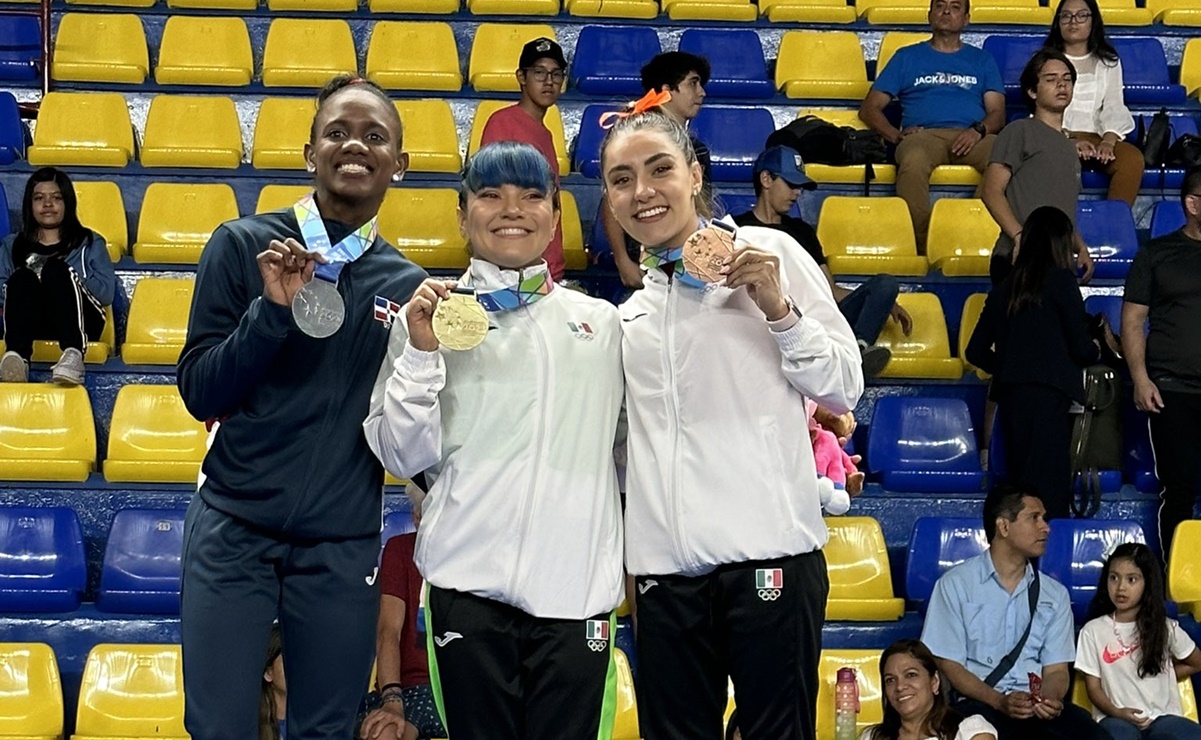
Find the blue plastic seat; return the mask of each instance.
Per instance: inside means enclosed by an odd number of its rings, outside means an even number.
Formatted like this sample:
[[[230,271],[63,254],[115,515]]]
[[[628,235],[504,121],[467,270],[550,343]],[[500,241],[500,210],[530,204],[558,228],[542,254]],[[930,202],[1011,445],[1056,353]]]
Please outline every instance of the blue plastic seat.
[[[0,188],[0,229],[0,233],[11,233],[8,209],[7,199],[3,192],[3,188]]]
[[[984,490],[984,475],[981,469],[975,432],[967,404],[960,398],[944,398],[885,396],[876,401],[869,430],[867,458],[870,473],[878,475],[885,490],[911,492],[974,492]]]
[[[581,115],[578,136],[576,140],[573,160],[573,169],[586,177],[598,179],[602,177],[599,158],[600,146],[606,132],[599,124],[600,118],[605,112],[617,110],[617,106],[598,104],[587,105]]]
[[[983,48],[993,55],[1001,75],[1007,96],[1011,103],[1019,103],[1023,100],[1020,88],[1020,74],[1035,51],[1042,47],[1044,36],[996,34],[990,36],[984,41]]]
[[[764,108],[744,107],[704,106],[692,122],[691,131],[698,139],[706,144],[710,151],[713,181],[724,182],[750,183],[754,161],[763,150],[766,139],[775,129],[774,119],[770,111]]]
[[[1005,440],[1000,428],[999,417],[994,417],[994,423],[989,446],[989,466],[994,482],[1007,481],[1009,477],[1008,473],[1007,454]],[[1100,489],[1103,494],[1115,493],[1121,490],[1122,484],[1122,471],[1116,470],[1101,470],[1098,474]],[[1077,487],[1076,494],[1080,495]]]
[[[1124,201],[1112,200],[1089,200],[1079,202],[1077,208],[1077,227],[1089,249],[1095,264],[1095,277],[1105,279],[1124,279],[1139,247],[1134,220],[1129,207]]]
[[[393,537],[414,532],[416,531],[410,511],[406,509],[390,512],[384,516],[383,523],[383,529],[381,535],[381,544],[386,545],[389,540]]]
[[[1183,182],[1185,169],[1168,167],[1145,170],[1140,185],[1144,189],[1157,189],[1178,190]],[[1170,138],[1171,144],[1184,135],[1198,136],[1197,120],[1191,114],[1167,113],[1171,129]],[[1085,188],[1108,187],[1108,177],[1103,173],[1087,170],[1082,174],[1082,183]],[[1141,123],[1144,129],[1151,125],[1153,114],[1149,113],[1136,114],[1133,115],[1136,123]],[[1135,138],[1138,128],[1127,139],[1137,145]]]
[[[69,612],[79,607],[87,582],[86,558],[80,521],[72,509],[65,507],[36,508],[32,507],[0,506],[0,612]]]
[[[17,102],[12,93],[8,92],[0,92],[0,165],[8,165],[19,159],[23,159],[28,141],[28,131],[21,119]],[[4,233],[8,233],[7,213],[5,213],[3,225],[5,229]]]
[[[1162,487],[1156,475],[1154,453],[1151,442],[1147,413],[1135,409],[1133,402],[1128,401],[1125,408],[1123,439],[1124,451],[1124,467],[1123,472],[1126,480],[1142,493],[1160,493]]]
[[[1171,83],[1169,70],[1163,47],[1159,40],[1153,37],[1137,37],[1115,36],[1112,42],[1122,63],[1123,73],[1123,96],[1127,105],[1162,105],[1182,103],[1186,100],[1186,91],[1183,85]]]
[[[1129,542],[1146,542],[1141,525],[1129,521],[1085,519],[1057,519],[1052,522],[1052,531],[1048,538],[1046,554],[1040,560],[1040,571],[1058,581],[1068,589],[1075,618],[1078,624],[1085,621],[1090,603],[1095,593],[1106,558],[1118,545]]]
[[[115,613],[178,614],[179,610],[184,510],[124,509],[116,513],[109,535],[102,570],[96,608],[102,611]]]
[[[657,33],[650,27],[585,26],[579,33],[570,73],[572,86],[588,95],[625,96],[633,100],[643,93],[640,74],[641,66],[662,51]]]
[[[712,65],[710,78],[705,87],[707,95],[719,98],[771,98],[775,93],[775,85],[768,75],[767,66],[758,34],[751,30],[728,30],[690,29],[683,33],[679,43],[679,50],[707,58]]]
[[[1186,219],[1181,202],[1177,199],[1158,201],[1153,208],[1150,226],[1150,238],[1157,238],[1178,230],[1185,225]]]
[[[42,50],[40,20],[31,16],[23,16],[7,15],[0,18],[0,79],[8,81],[28,81],[40,78],[39,62]]]
[[[1084,302],[1085,310],[1090,314],[1100,313],[1104,314],[1114,334],[1121,334],[1122,295],[1089,295]]]
[[[977,518],[939,517],[921,517],[915,522],[909,546],[905,572],[906,599],[920,612],[924,614],[935,584],[939,577],[952,567],[987,550],[988,546],[981,520]]]

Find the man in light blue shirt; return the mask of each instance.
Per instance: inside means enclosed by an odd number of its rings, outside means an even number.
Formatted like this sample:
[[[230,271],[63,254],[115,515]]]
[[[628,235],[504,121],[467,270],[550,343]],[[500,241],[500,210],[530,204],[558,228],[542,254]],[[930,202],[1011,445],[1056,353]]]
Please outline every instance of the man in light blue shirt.
[[[998,486],[989,493],[984,504],[984,527],[991,549],[948,570],[936,583],[925,620],[922,639],[938,659],[939,666],[961,699],[956,708],[965,715],[982,714],[999,731],[999,740],[1108,740],[1107,735],[1095,724],[1087,712],[1065,700],[1070,684],[1070,669],[1075,656],[1073,618],[1067,589],[1050,577],[1036,573],[1029,560],[1044,556],[1049,529],[1043,504],[1028,486]],[[1015,663],[1000,675],[991,675],[1020,641],[1029,624],[1029,633]],[[1041,677],[1041,689],[1034,693],[1029,673]],[[1036,606],[1031,614],[1031,588],[1038,587]]]

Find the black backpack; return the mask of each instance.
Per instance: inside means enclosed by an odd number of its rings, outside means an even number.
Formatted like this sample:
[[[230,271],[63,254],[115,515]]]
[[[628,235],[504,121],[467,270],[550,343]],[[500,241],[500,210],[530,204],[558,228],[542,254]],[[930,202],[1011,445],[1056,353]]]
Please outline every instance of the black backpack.
[[[1167,166],[1168,155],[1171,142],[1172,131],[1171,122],[1164,108],[1153,115],[1149,125],[1144,124],[1145,119],[1141,115],[1138,121],[1137,144],[1144,153],[1145,166],[1149,169],[1160,168]]]
[[[1201,164],[1201,138],[1187,133],[1178,137],[1167,150],[1164,165],[1170,168],[1188,169],[1197,165]]]
[[[797,150],[805,163],[822,164],[838,166],[855,165],[865,165],[865,192],[875,173],[871,165],[886,163],[887,153],[884,141],[878,134],[872,131],[836,126],[815,116],[803,116],[771,134],[765,144],[765,148],[781,145]]]

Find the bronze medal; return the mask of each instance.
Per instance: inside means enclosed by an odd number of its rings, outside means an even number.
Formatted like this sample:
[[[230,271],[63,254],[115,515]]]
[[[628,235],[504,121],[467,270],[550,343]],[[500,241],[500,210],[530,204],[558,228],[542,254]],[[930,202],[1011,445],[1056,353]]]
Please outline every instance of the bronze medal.
[[[483,307],[476,299],[473,292],[461,292],[457,290],[439,303],[432,318],[432,329],[441,346],[458,351],[470,350],[480,345],[486,337],[489,327],[487,313]]]
[[[734,252],[734,235],[728,231],[709,226],[695,232],[684,242],[682,258],[685,272],[698,280],[707,283],[720,282],[725,276],[721,271],[726,258]]]

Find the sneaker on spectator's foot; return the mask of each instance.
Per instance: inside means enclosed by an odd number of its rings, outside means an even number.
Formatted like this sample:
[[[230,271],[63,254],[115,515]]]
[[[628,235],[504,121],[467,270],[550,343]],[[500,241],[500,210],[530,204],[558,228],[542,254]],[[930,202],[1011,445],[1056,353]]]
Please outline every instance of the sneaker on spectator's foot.
[[[82,385],[84,381],[85,370],[83,356],[80,350],[73,348],[65,349],[60,359],[52,368],[52,379],[54,383],[64,386],[75,386]]]
[[[891,352],[889,348],[878,345],[870,345],[859,339],[858,344],[860,349],[863,373],[868,377],[876,377],[882,372],[891,358]]]
[[[13,351],[7,351],[0,359],[0,382],[10,382],[23,383],[28,382],[28,364],[20,355]]]

